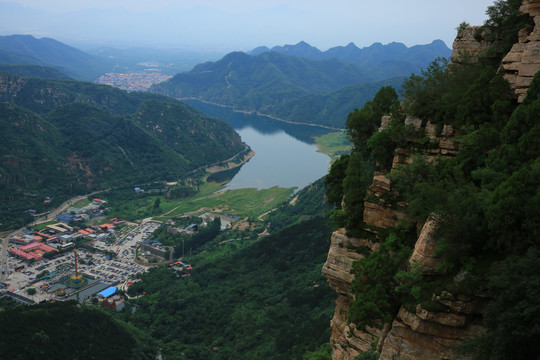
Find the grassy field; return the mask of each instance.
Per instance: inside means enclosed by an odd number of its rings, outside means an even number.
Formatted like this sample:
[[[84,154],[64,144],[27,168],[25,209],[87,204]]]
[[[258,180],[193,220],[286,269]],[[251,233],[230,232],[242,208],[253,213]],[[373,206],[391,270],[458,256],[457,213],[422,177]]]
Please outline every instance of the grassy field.
[[[318,147],[318,151],[328,155],[333,159],[335,159],[341,155],[345,154],[349,154],[351,150],[351,144],[348,139],[347,135],[343,132],[334,132],[316,138],[316,143]]]
[[[36,225],[31,227],[32,229],[36,231],[40,231],[44,229],[49,225],[52,225],[58,223],[58,221],[56,220],[53,220],[39,224]]]
[[[75,208],[80,209],[92,203],[93,202],[87,199],[84,199],[76,203],[71,205],[71,207]]]
[[[133,221],[151,217],[160,220],[165,220],[189,213],[208,211],[219,212],[225,215],[231,215],[254,218],[276,207],[289,199],[295,188],[280,188],[276,187],[269,189],[257,190],[252,188],[235,190],[223,190],[223,185],[211,182],[200,185],[198,194],[180,199],[166,199],[164,193],[148,196],[137,196],[133,193],[117,198],[112,194],[103,193],[102,198],[108,200],[111,211],[108,217],[116,217]]]
[[[158,219],[165,219],[196,211],[200,209],[207,209],[229,215],[234,215],[242,217],[250,217],[254,218],[265,212],[274,208],[289,199],[295,189],[291,188],[275,188],[259,190],[251,188],[234,190],[222,190],[222,186],[212,183],[207,183],[201,187],[199,194],[192,197],[179,200],[174,200],[162,202],[163,213]]]

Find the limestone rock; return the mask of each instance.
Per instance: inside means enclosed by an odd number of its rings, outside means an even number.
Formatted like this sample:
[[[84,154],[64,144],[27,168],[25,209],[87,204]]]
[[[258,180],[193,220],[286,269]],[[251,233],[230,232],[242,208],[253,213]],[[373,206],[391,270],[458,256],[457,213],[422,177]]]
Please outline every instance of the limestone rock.
[[[322,272],[328,279],[329,285],[338,295],[336,302],[335,312],[330,324],[332,329],[330,341],[333,349],[333,360],[352,360],[361,353],[370,349],[372,345],[380,335],[380,330],[368,327],[365,331],[360,331],[355,328],[354,324],[349,324],[347,319],[349,306],[354,299],[354,296],[351,291],[351,286],[354,276],[350,273],[353,262],[364,257],[354,249],[361,247],[368,247],[372,252],[378,249],[379,244],[366,239],[355,238],[346,236],[345,229],[340,229],[332,234],[330,248],[327,259],[323,267]]]
[[[473,63],[477,63],[480,57],[484,55],[488,47],[492,45],[492,41],[487,40],[487,36],[483,36],[484,30],[481,26],[472,26],[459,31],[453,43],[453,51],[451,57],[451,62],[454,64]]]
[[[439,223],[436,217],[432,216],[427,220],[423,226],[420,234],[415,245],[414,251],[409,260],[410,264],[416,264],[417,268],[424,274],[433,274],[437,273],[437,269],[441,264],[441,259],[436,254],[437,241],[435,236],[439,225]]]
[[[535,73],[540,70],[540,0],[524,0],[522,5],[520,11],[533,17],[535,25],[533,29],[522,29],[519,34],[519,42],[514,45],[508,54],[504,57],[499,71],[507,79],[519,102],[523,101],[526,95],[529,86]]]

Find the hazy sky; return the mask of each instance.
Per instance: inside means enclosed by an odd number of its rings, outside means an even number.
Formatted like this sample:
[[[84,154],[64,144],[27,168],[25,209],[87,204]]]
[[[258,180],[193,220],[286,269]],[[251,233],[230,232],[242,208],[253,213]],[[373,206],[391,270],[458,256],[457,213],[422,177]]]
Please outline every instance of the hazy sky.
[[[485,19],[485,10],[494,0],[272,0],[92,0],[88,1],[72,0],[0,0],[0,35],[29,34],[39,37],[51,37],[74,46],[86,43],[122,46],[142,46],[188,48],[200,50],[248,50],[261,45],[271,46],[297,43],[302,40],[322,50],[352,42],[361,48],[376,42],[386,44],[393,41],[401,42],[408,46],[429,43],[436,39],[442,39],[450,48],[456,33],[455,29],[463,20],[473,25],[481,25]]]

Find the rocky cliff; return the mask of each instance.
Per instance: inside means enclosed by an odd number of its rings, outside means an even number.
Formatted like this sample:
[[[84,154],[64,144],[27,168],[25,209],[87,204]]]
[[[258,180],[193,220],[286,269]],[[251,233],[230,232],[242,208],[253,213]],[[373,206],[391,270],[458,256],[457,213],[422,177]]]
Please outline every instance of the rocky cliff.
[[[470,288],[467,295],[463,293],[469,274],[464,270],[450,277],[437,254],[438,230],[444,225],[437,215],[433,214],[422,224],[407,218],[406,211],[408,204],[402,201],[386,171],[376,171],[365,198],[362,220],[365,225],[363,238],[348,237],[344,228],[333,233],[327,260],[322,271],[327,278],[330,286],[337,294],[335,312],[331,322],[332,330],[330,341],[333,349],[333,360],[353,360],[364,352],[375,351],[380,354],[380,360],[397,359],[415,360],[430,359],[465,359],[470,358],[458,351],[467,339],[475,338],[487,331],[483,326],[482,317],[489,299],[476,288]],[[445,291],[432,292],[431,303],[401,305],[390,321],[375,323],[374,327],[359,328],[349,320],[349,308],[356,298],[351,286],[355,281],[352,264],[379,249],[383,230],[396,226],[401,219],[416,225],[417,237],[409,261],[409,269],[417,269],[423,278],[445,278],[449,285]],[[499,71],[508,81],[517,100],[522,103],[535,73],[540,70],[540,0],[524,0],[520,11],[533,17],[535,26],[520,30],[519,40],[506,55],[499,53],[496,58],[502,59]],[[404,123],[414,127],[432,146],[421,150],[430,162],[435,157],[452,157],[459,153],[459,142],[453,128],[448,125],[434,125],[424,119],[408,117]],[[470,27],[459,32],[454,44],[452,64],[477,64],[495,42],[488,29],[480,27]],[[419,139],[408,139],[408,145],[396,149],[390,173],[400,171],[400,166],[412,163],[412,153],[410,148],[421,149],[415,144]],[[390,122],[389,117],[383,117],[379,131],[385,129]]]
[[[331,322],[332,329],[331,340],[334,360],[353,360],[362,352],[376,350],[381,353],[380,359],[456,359],[456,348],[463,340],[481,334],[483,330],[478,315],[483,305],[482,299],[453,294],[447,292],[437,295],[433,300],[443,305],[447,310],[443,312],[434,312],[424,309],[419,305],[414,309],[406,309],[403,305],[392,323],[380,323],[378,327],[368,327],[364,330],[357,329],[355,325],[348,322],[348,309],[355,296],[350,289],[354,277],[351,273],[352,264],[364,255],[356,249],[368,249],[375,252],[378,248],[377,233],[372,228],[388,228],[396,226],[400,219],[406,219],[404,209],[408,204],[397,201],[397,193],[393,190],[391,180],[382,173],[375,173],[364,207],[363,221],[366,225],[366,232],[372,234],[374,239],[347,237],[345,229],[338,230],[332,236],[328,257],[322,271],[328,279],[330,287],[338,294],[334,316]],[[438,226],[438,220],[435,215],[423,224],[416,224],[420,231],[410,262],[424,274],[437,274],[441,262],[435,252],[437,240],[434,232]],[[454,132],[451,126],[444,126],[437,136],[435,126],[428,122],[423,128],[424,134],[438,145],[426,151],[427,157],[442,156],[454,156],[459,149],[454,141]],[[399,171],[399,166],[411,162],[409,150],[402,148],[397,148],[391,171]],[[421,130],[421,120],[416,118],[407,118],[405,122]],[[382,128],[388,122],[384,118]]]
[[[523,13],[530,16],[534,19],[534,26],[523,28],[519,33],[518,41],[503,58],[499,72],[506,78],[519,102],[523,101],[534,75],[540,68],[540,0],[524,0],[520,10]],[[459,31],[453,45],[453,51],[451,59],[452,63],[456,64],[471,63],[476,63],[480,57],[485,56],[486,50],[492,46],[497,39],[495,35],[486,28],[478,26],[472,26]]]
[[[340,229],[333,234],[327,260],[322,271],[327,278],[330,286],[337,294],[335,311],[331,324],[331,343],[333,350],[333,360],[353,360],[360,354],[367,351],[378,351],[381,360],[396,359],[460,359],[468,357],[459,353],[459,347],[465,340],[479,336],[485,331],[482,324],[482,313],[488,301],[484,294],[466,295],[459,293],[459,285],[468,275],[463,271],[449,280],[456,284],[454,294],[447,291],[433,294],[431,301],[437,305],[426,310],[422,305],[410,306],[401,306],[392,321],[363,329],[357,329],[356,325],[349,322],[349,307],[356,297],[350,288],[355,278],[352,273],[353,263],[379,248],[378,232],[374,230],[394,227],[400,220],[413,221],[405,216],[407,204],[399,200],[399,196],[386,172],[375,172],[364,204],[363,221],[366,225],[364,239],[346,236],[346,229]],[[522,102],[534,75],[540,68],[540,0],[524,0],[520,10],[534,18],[535,26],[520,30],[519,40],[503,58],[499,71],[509,82],[518,102]],[[418,236],[409,263],[411,268],[418,269],[423,276],[445,276],[441,260],[437,255],[437,230],[441,225],[440,219],[434,214],[423,223],[415,223]],[[452,64],[477,63],[495,41],[482,27],[470,27],[459,32],[453,46]],[[434,146],[423,151],[427,158],[456,156],[460,144],[456,141],[454,128],[447,125],[440,127],[417,118],[409,117],[404,122],[421,130]],[[395,154],[390,172],[399,171],[400,165],[412,163],[412,153],[405,147],[395,149]],[[390,122],[389,117],[383,117],[380,130],[384,129]],[[409,138],[409,145],[417,140]]]
[[[502,62],[500,71],[509,82],[517,97],[519,102],[522,102],[526,95],[529,86],[532,80],[534,75],[540,68],[540,0],[524,0],[522,5],[520,11],[534,18],[534,27],[526,28],[522,29],[519,34],[519,42],[514,45],[509,53],[504,58]]]

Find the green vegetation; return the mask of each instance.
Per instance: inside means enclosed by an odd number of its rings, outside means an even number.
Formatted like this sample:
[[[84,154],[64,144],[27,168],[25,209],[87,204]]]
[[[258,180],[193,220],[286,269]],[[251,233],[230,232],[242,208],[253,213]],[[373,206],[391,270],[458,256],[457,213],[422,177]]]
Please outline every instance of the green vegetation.
[[[175,100],[152,94],[128,93],[114,88],[81,82],[35,79],[0,74],[0,83],[9,84],[18,83],[17,87],[7,86],[8,90],[0,93],[0,123],[3,127],[0,149],[3,157],[0,166],[0,221],[2,228],[16,228],[32,221],[32,217],[24,211],[32,209],[42,212],[54,208],[67,198],[99,189],[132,187],[158,180],[181,180],[193,175],[202,167],[216,164],[246,150],[240,138],[226,122],[203,115],[198,111]]]
[[[163,214],[162,218],[174,217],[186,213],[197,211],[203,208],[207,208],[216,210],[228,215],[233,215],[253,218],[273,209],[287,200],[292,193],[293,189],[289,189],[276,187],[258,190],[253,188],[230,190],[223,191],[221,186],[213,183],[208,183],[202,185],[198,194],[194,196],[175,203],[171,206],[166,204],[170,201],[165,201],[165,206],[173,208],[171,212],[167,214]]]
[[[168,198],[167,191],[160,193],[137,193],[131,188],[110,190],[96,195],[108,200],[107,206],[115,217],[134,221],[148,217],[153,217],[159,220],[175,218],[184,214],[213,210],[229,215],[254,218],[273,209],[288,200],[294,190],[276,187],[269,189],[249,189],[223,190],[222,185],[214,183],[204,183],[197,187],[198,193],[181,199],[174,199]],[[159,207],[155,207],[159,198]]]
[[[14,71],[9,73],[16,73],[20,75],[47,78],[57,78],[66,79],[68,76],[80,80],[93,81],[101,75],[111,69],[112,65],[108,62],[50,38],[37,39],[30,35],[12,35],[8,36],[0,36],[0,63],[7,64],[13,64],[14,68],[9,69]]]
[[[390,322],[400,307],[413,308],[418,304],[431,311],[445,311],[442,304],[431,299],[445,290],[453,294],[488,294],[492,299],[483,317],[487,332],[469,344],[469,350],[477,359],[506,359],[535,357],[539,350],[539,304],[536,290],[540,271],[533,261],[540,252],[538,236],[540,173],[540,143],[538,117],[540,106],[540,73],[536,74],[524,102],[519,106],[513,98],[507,82],[496,73],[498,65],[490,52],[477,64],[450,66],[444,59],[438,59],[419,75],[412,75],[403,85],[402,107],[397,107],[396,97],[390,89],[382,89],[371,102],[349,116],[347,127],[354,147],[350,157],[334,163],[327,179],[329,201],[339,206],[342,198],[344,207],[333,215],[339,226],[345,226],[351,235],[366,236],[381,243],[378,251],[364,253],[365,257],[353,264],[355,301],[350,306],[350,319],[360,327]],[[373,169],[388,172],[396,146],[406,147],[413,155],[411,164],[404,165],[389,175],[397,193],[386,198],[366,198],[391,207],[402,201],[408,204],[406,211],[410,220],[422,224],[430,217],[439,223],[437,253],[443,260],[440,276],[427,276],[417,272],[407,264],[416,236],[414,222],[401,222],[393,229],[375,229],[378,236],[370,236],[362,222],[363,206]],[[422,134],[403,125],[405,114],[419,117],[424,124],[428,121],[436,125],[436,133],[440,135],[444,125],[452,125],[460,146],[458,155],[451,157],[429,157],[425,150],[432,147],[431,141]],[[517,35],[514,23],[500,22],[494,16],[500,13],[516,13],[521,1],[499,1],[489,10],[491,31],[504,37]],[[392,114],[387,128],[375,133],[377,122],[382,114]],[[458,273],[465,274],[465,280],[458,282],[453,279]]]
[[[30,306],[15,305],[11,301],[0,299],[0,346],[2,350],[2,357],[12,359],[36,359],[40,358],[55,359],[93,359],[108,358],[113,354],[115,359],[145,359],[154,358],[157,352],[156,342],[150,337],[132,326],[117,320],[97,308],[82,306],[74,302],[59,302]]]
[[[196,98],[222,105],[232,106],[237,109],[253,112],[258,112],[289,121],[323,125],[335,128],[343,128],[347,114],[371,99],[381,86],[399,87],[404,77],[427,66],[432,59],[438,56],[450,56],[450,51],[440,39],[430,44],[408,48],[404,44],[392,43],[387,45],[375,44],[367,48],[359,49],[352,43],[344,47],[335,47],[323,53],[303,42],[293,46],[275,47],[271,49],[258,48],[252,52],[253,56],[238,52],[231,53],[216,62],[197,65],[192,71],[179,74],[168,81],[154,86],[153,91],[180,98]]]
[[[346,134],[342,132],[333,132],[316,138],[316,143],[318,147],[318,151],[325,154],[329,155],[333,160],[343,155],[349,154],[351,150],[351,144],[348,139]]]
[[[368,100],[383,85],[398,86],[403,77],[376,76],[353,63],[332,59],[318,61],[268,52],[255,56],[235,52],[227,55],[217,62],[197,65],[192,71],[179,74],[168,81],[152,87],[152,91],[179,98],[184,97],[200,98],[218,104],[227,105],[247,111],[256,111],[290,121],[331,126],[337,128],[343,128],[343,120],[348,112]]]
[[[251,231],[228,231],[214,238],[217,221],[206,230],[205,238],[197,247],[195,254],[183,260],[193,265],[191,276],[183,277],[183,273],[168,267],[156,267],[140,276],[142,280],[129,287],[129,295],[146,294],[133,301],[138,310],[134,314],[127,310],[117,314],[120,318],[150,333],[155,339],[159,339],[164,357],[168,359],[224,359],[239,358],[262,359],[301,359],[305,356],[328,354],[329,321],[333,311],[333,295],[321,273],[321,268],[326,256],[330,229],[322,216],[328,208],[324,201],[324,186],[322,180],[299,192],[295,204],[284,204],[269,216],[272,223],[271,235],[260,239]],[[163,226],[155,235],[163,242],[171,241],[178,242]]]
[[[144,290],[147,294],[136,301],[139,310],[133,315],[125,314],[127,320],[139,327],[148,329],[154,337],[162,340],[164,357],[171,359],[224,359],[239,358],[262,359],[301,359],[306,350],[312,351],[328,341],[329,333],[328,323],[332,315],[333,296],[320,272],[328,246],[329,229],[319,217],[283,230],[239,250],[208,262],[199,257],[193,257],[188,260],[195,266],[191,276],[187,278],[177,277],[172,269],[156,268],[142,276],[143,282],[134,283],[129,292],[140,293]],[[234,246],[233,242],[223,246]]]
[[[7,64],[0,64],[0,73],[5,73],[29,77],[52,79],[69,80],[70,78],[59,71],[48,67],[36,65]]]

